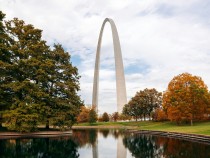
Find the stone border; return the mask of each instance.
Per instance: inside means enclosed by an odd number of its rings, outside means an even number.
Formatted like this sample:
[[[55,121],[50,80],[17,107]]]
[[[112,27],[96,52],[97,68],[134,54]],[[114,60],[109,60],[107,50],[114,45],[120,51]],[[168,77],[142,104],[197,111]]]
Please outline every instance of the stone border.
[[[210,136],[201,135],[197,134],[190,134],[174,132],[157,131],[143,130],[129,130],[128,128],[127,132],[129,133],[138,134],[142,134],[153,135],[165,137],[178,139],[190,141],[194,142],[203,143],[210,145]]]
[[[0,132],[0,139],[18,138],[45,138],[52,137],[63,136],[67,136],[72,135],[72,131],[41,131],[39,132],[33,132],[27,133],[11,132]]]

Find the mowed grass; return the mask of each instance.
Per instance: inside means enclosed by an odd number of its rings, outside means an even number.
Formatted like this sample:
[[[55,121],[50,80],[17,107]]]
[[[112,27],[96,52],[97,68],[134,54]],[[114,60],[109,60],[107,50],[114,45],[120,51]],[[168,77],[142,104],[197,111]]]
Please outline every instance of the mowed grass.
[[[89,124],[91,123],[83,123],[75,124],[75,126],[91,126],[89,127],[94,126],[92,127],[96,126],[100,126],[98,127],[103,126],[112,127],[110,126],[114,127],[112,126],[117,127],[121,127],[125,126],[129,127],[129,126],[133,127],[137,127],[139,123],[140,122],[135,122],[131,121],[133,122],[100,122]]]
[[[193,127],[188,124],[180,125],[178,126],[177,124],[169,122],[162,122],[144,121],[140,121],[136,122],[131,121],[133,122],[100,122],[92,124],[86,123],[82,123],[74,126],[90,126],[97,127],[95,126],[101,127],[105,127],[110,128],[108,127],[125,128],[134,128],[140,130],[150,130],[165,131],[172,132],[187,133],[198,134],[205,135],[209,135],[210,137],[210,122],[204,122],[194,123]]]

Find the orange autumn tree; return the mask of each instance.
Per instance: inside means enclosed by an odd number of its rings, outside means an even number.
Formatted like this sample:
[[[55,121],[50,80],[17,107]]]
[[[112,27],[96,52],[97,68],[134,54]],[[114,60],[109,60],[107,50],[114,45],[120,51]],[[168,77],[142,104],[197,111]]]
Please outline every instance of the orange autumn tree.
[[[201,77],[190,75],[192,74],[186,73],[184,73],[174,77],[170,82],[168,86],[168,89],[164,92],[163,97],[163,107],[167,114],[169,119],[172,121],[176,121],[179,125],[182,122],[191,122],[191,125],[193,125],[193,121],[202,120],[203,120],[205,116],[208,116],[209,112],[209,101],[210,99],[208,89],[207,87],[201,78]]]
[[[153,120],[156,121],[164,121],[168,120],[167,117],[166,113],[165,112],[162,108],[157,108],[154,113],[153,116]]]
[[[81,106],[81,111],[77,117],[77,122],[79,123],[88,122],[90,110],[91,110],[91,107]]]

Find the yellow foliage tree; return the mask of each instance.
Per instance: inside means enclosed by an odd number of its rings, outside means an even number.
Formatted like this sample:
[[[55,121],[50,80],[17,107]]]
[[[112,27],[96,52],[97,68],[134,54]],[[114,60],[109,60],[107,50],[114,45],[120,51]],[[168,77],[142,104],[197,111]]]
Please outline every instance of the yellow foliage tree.
[[[207,86],[205,84],[201,78],[201,77],[190,75],[192,74],[186,73],[184,73],[174,77],[170,82],[166,91],[164,92],[163,97],[163,107],[166,112],[167,112],[168,118],[172,121],[176,121],[178,124],[182,122],[191,122],[191,125],[193,125],[193,121],[198,120],[202,120],[206,116],[208,116],[209,112],[209,103],[210,97]]]
[[[84,122],[88,122],[89,118],[89,114],[91,109],[92,108],[83,106],[81,107],[81,111],[77,118],[77,122],[80,123]]]

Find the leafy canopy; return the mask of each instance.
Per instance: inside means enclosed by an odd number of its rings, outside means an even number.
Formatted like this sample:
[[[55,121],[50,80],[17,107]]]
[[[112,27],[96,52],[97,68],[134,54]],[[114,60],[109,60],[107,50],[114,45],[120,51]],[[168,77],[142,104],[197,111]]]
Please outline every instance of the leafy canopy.
[[[128,115],[134,117],[137,121],[137,118],[140,118],[148,116],[150,117],[152,112],[157,108],[161,106],[162,100],[162,93],[158,92],[157,90],[153,88],[154,89],[147,89],[147,88],[142,91],[137,92],[135,96],[131,98],[131,100],[124,106],[123,110],[123,114]]]
[[[167,89],[164,94],[163,97],[163,107],[164,109],[167,113],[168,117],[171,121],[175,121],[178,123],[191,121],[191,125],[195,120],[200,120],[204,119],[207,114],[209,114],[209,93],[207,87],[201,78],[201,77],[190,75],[192,74],[186,73],[184,73],[174,77],[170,82]]]
[[[39,122],[46,123],[46,127],[50,125],[57,126],[62,129],[67,127],[71,127],[76,121],[76,117],[79,113],[82,102],[79,95],[76,93],[80,90],[79,83],[79,78],[78,71],[76,67],[71,64],[71,57],[60,44],[55,44],[51,49],[42,38],[42,30],[33,27],[33,25],[27,24],[22,20],[15,18],[9,21],[3,21],[4,15],[1,11],[0,14],[0,76],[0,122],[3,113],[4,124],[10,129],[20,131],[35,131]]]

